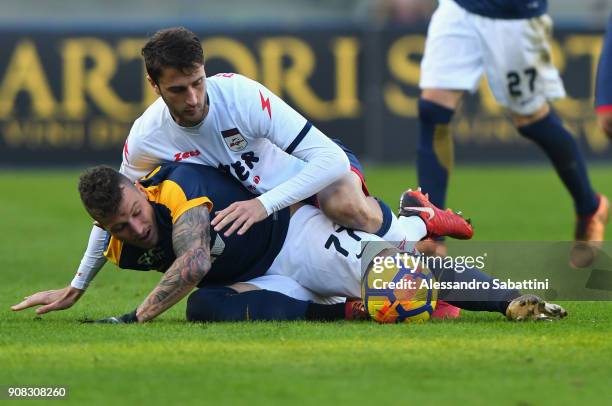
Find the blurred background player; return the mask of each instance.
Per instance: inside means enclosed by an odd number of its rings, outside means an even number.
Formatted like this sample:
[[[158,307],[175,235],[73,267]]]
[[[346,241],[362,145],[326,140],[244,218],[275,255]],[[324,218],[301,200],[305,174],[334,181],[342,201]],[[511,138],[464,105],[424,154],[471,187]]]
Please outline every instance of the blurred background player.
[[[595,193],[591,186],[584,159],[574,138],[551,108],[548,100],[565,97],[565,90],[558,72],[552,62],[549,41],[553,24],[547,13],[547,0],[440,0],[439,5],[432,17],[428,29],[424,55],[421,65],[419,112],[418,182],[436,206],[444,208],[449,175],[453,165],[453,141],[449,130],[452,117],[466,91],[475,92],[483,73],[487,76],[488,83],[498,103],[509,109],[513,124],[522,136],[533,141],[546,153],[573,199],[576,216],[575,240],[602,241],[608,216],[608,198]]]
[[[596,86],[595,91],[595,104],[599,125],[608,137],[612,138],[612,14],[609,19],[604,39],[604,41],[597,70]]]

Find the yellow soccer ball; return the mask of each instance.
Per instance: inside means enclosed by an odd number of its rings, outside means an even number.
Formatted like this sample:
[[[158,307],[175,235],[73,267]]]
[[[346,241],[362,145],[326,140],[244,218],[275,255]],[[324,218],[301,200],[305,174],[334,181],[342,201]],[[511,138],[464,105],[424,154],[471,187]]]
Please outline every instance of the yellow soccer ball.
[[[393,264],[393,266],[382,266],[369,268],[363,278],[362,285],[362,297],[366,308],[372,319],[380,323],[424,322],[428,320],[435,309],[437,297],[437,290],[433,288],[434,277],[430,270],[421,266],[412,269],[404,264]]]

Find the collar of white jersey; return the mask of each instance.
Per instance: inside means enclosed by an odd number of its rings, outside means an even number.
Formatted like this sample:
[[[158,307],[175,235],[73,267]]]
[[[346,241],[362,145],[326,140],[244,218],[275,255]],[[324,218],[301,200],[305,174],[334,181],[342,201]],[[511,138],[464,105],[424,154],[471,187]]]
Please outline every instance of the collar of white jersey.
[[[203,126],[207,119],[211,114],[212,108],[210,102],[210,97],[207,91],[206,98],[206,103],[208,106],[208,111],[206,117],[199,123],[193,126],[187,127],[182,126],[177,123],[172,116],[167,105],[165,107],[165,112],[166,118],[171,124],[173,126],[184,131],[198,133],[201,127]]]

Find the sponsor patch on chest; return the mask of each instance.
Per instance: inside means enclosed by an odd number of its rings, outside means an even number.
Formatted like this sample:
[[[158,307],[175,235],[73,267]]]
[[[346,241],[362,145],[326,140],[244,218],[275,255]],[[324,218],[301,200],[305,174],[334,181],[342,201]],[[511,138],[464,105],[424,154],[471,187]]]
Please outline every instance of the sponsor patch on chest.
[[[236,152],[244,150],[248,144],[247,140],[241,135],[237,128],[232,128],[234,129],[225,130],[221,132],[224,140],[226,144],[230,150]]]

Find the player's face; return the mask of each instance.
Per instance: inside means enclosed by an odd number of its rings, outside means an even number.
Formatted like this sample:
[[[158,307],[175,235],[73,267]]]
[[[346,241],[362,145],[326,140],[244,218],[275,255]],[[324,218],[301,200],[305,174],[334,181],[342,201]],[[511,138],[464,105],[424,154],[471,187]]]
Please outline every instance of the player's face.
[[[175,121],[180,125],[186,127],[190,127],[199,124],[204,118],[208,111],[208,106],[206,102],[206,82],[204,66],[200,65],[199,67],[188,72],[179,70],[172,68],[163,68],[157,84],[151,82],[157,94],[161,96],[168,107]]]
[[[118,239],[129,244],[146,249],[154,248],[158,243],[159,237],[157,225],[153,208],[147,199],[145,193],[137,187],[133,187],[123,186],[123,196],[116,214],[108,218],[99,220],[99,223],[108,231]]]

